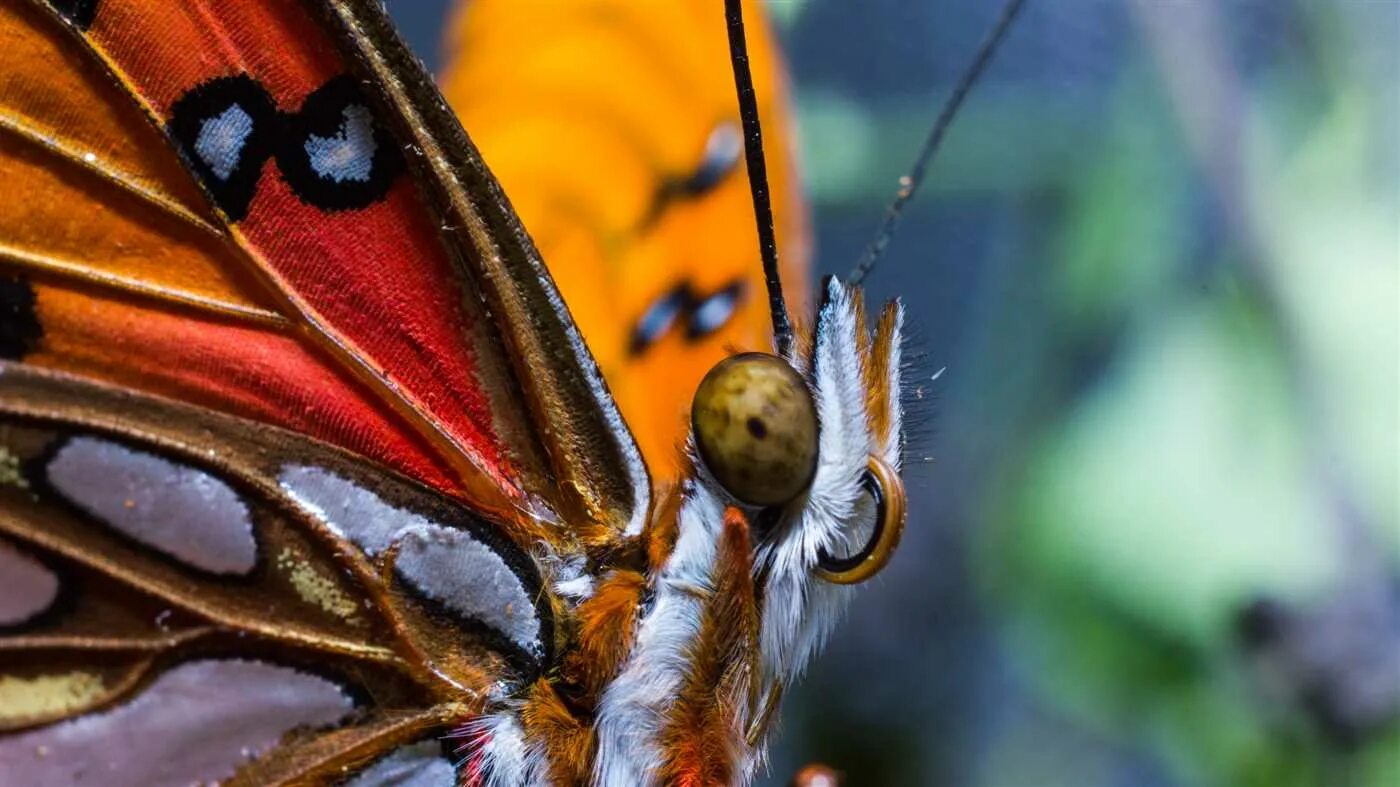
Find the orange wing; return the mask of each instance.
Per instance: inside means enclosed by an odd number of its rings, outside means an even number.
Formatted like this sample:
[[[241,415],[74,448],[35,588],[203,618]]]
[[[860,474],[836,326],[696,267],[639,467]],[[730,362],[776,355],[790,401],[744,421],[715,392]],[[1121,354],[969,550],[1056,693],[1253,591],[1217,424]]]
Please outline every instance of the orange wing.
[[[366,0],[177,2],[3,0],[0,7],[0,171],[11,191],[0,212],[0,298],[10,309],[0,347],[9,358],[118,383],[289,428],[340,445],[498,512],[544,503],[567,520],[634,528],[647,507],[646,471],[537,255],[468,141],[373,3]]]
[[[742,146],[723,15],[711,0],[578,0],[566,4],[513,0],[472,0],[463,4],[452,26],[444,92],[496,173],[546,259],[657,479],[675,478],[690,400],[704,372],[735,349],[769,349],[771,330],[758,257],[752,205],[742,162]],[[782,62],[760,8],[748,8],[749,49],[768,150],[779,249],[789,293],[805,297],[808,262],[807,217],[791,147],[794,140]]]

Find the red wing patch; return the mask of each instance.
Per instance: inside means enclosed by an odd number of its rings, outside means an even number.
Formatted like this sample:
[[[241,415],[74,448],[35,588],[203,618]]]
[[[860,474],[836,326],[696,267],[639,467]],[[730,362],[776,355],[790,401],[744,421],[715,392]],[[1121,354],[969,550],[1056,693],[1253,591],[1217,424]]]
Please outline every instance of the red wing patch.
[[[329,34],[293,0],[70,0],[51,4],[85,39],[122,84],[164,128],[221,213],[254,276],[297,331],[295,339],[342,369],[378,411],[375,423],[389,422],[403,434],[370,447],[369,454],[437,486],[471,487],[473,473],[510,498],[517,498],[516,472],[493,427],[490,398],[480,381],[471,287],[448,261],[435,221],[405,170],[398,145],[376,120]],[[318,400],[325,378],[281,377],[295,370],[263,365],[227,374],[249,351],[223,344],[212,329],[204,340],[161,360],[179,367],[185,387],[206,388],[203,400],[255,399],[258,406],[223,408],[263,418],[362,451],[364,429],[307,417],[294,409]],[[441,476],[426,470],[420,447],[425,443],[465,479],[444,484]],[[219,367],[220,372],[203,378],[187,368]]]

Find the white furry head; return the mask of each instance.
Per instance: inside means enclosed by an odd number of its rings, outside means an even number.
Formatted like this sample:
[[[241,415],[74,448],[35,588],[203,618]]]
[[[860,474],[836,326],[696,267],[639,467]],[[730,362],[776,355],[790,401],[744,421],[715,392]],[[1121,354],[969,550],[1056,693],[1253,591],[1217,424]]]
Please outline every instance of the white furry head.
[[[765,680],[786,686],[798,677],[828,636],[852,594],[852,586],[830,584],[815,574],[821,554],[844,555],[861,550],[876,514],[874,502],[862,483],[871,455],[899,470],[903,444],[900,402],[900,333],[904,311],[896,302],[887,309],[876,338],[867,335],[861,297],[833,278],[825,282],[810,359],[791,359],[807,373],[815,398],[820,426],[817,470],[808,492],[786,507],[775,526],[756,543],[758,558],[754,568],[763,582],[760,645]]]

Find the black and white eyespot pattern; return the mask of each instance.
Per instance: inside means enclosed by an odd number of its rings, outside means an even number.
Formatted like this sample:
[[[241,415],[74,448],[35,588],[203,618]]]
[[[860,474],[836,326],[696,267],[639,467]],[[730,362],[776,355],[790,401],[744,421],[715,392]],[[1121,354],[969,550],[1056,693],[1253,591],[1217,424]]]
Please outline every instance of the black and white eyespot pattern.
[[[708,295],[700,296],[689,282],[683,282],[654,300],[636,322],[629,339],[628,353],[634,357],[640,355],[674,328],[679,322],[683,327],[686,340],[692,342],[700,341],[728,324],[736,313],[746,293],[746,282],[737,280]]]
[[[362,208],[382,198],[404,164],[392,136],[376,122],[354,79],[346,75],[332,80],[307,97],[300,112],[284,116],[286,144],[278,148],[276,156],[284,177],[302,200],[327,210],[342,210]]]
[[[700,340],[720,329],[730,321],[736,312],[744,294],[744,282],[737,281],[706,297],[693,304],[689,312],[689,320],[686,327],[686,338],[692,342]]]
[[[696,197],[707,193],[713,189],[738,167],[743,151],[743,141],[738,125],[731,121],[718,124],[711,132],[707,140],[703,156],[693,172],[683,179],[672,181],[672,190],[682,196]]]
[[[700,160],[692,170],[683,174],[662,177],[655,188],[650,205],[639,226],[644,230],[653,225],[672,204],[679,200],[695,200],[707,195],[719,186],[729,175],[737,170],[743,153],[743,141],[737,122],[725,121],[715,126],[708,137]]]
[[[280,116],[269,95],[257,82],[246,74],[211,80],[191,90],[174,104],[168,129],[188,163],[220,208],[233,222],[243,218],[255,192],[264,164],[272,152],[274,141],[281,130]]]
[[[635,356],[640,354],[663,336],[669,333],[679,318],[689,307],[692,296],[688,284],[682,284],[659,297],[650,304],[635,324],[629,342],[629,353]]]
[[[403,168],[403,160],[391,136],[376,121],[354,78],[342,74],[307,96],[299,112],[281,112],[266,90],[247,74],[213,79],[189,91],[175,103],[168,129],[188,163],[225,214],[234,222],[245,218],[267,160],[274,159],[285,181],[302,201],[328,211],[361,209],[381,199]]]

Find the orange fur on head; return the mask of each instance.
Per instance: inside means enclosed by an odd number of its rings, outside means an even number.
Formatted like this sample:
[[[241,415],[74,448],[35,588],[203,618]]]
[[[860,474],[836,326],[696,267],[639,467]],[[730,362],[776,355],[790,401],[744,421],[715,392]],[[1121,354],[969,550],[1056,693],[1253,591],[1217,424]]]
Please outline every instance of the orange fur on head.
[[[741,706],[751,704],[757,673],[758,616],[752,577],[752,557],[748,522],[740,510],[730,507],[725,513],[724,529],[717,553],[714,592],[706,606],[702,626],[692,654],[692,671],[684,681],[662,735],[666,759],[659,783],[681,787],[708,787],[733,783],[745,753],[745,731],[740,727],[749,715]]]
[[[897,401],[900,391],[890,391],[891,370],[889,366],[896,334],[898,307],[896,303],[890,302],[884,307],[877,324],[873,346],[864,356],[868,361],[863,369],[865,381],[866,405],[870,420],[871,432],[876,445],[882,445],[889,439],[891,427],[891,412],[892,400]],[[869,335],[862,329],[858,335],[862,337]]]

